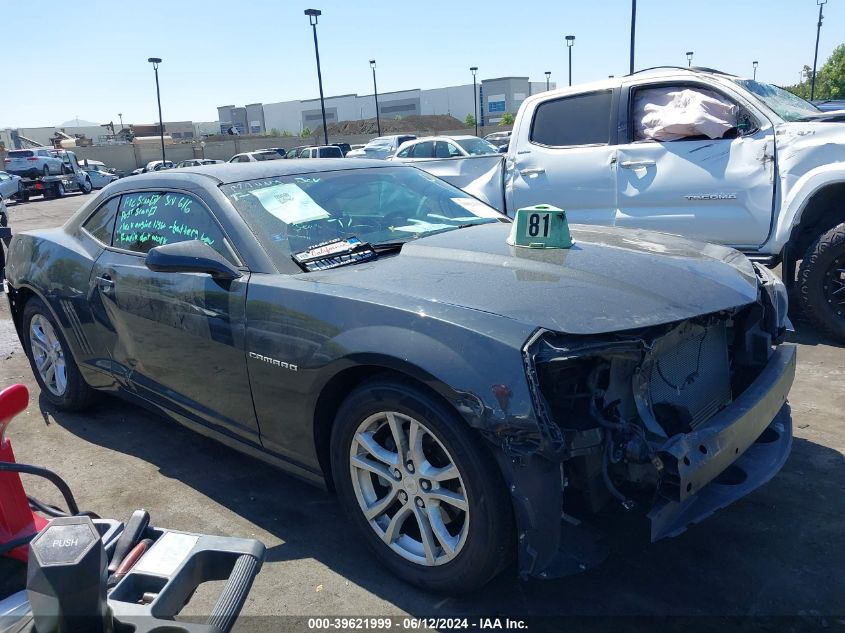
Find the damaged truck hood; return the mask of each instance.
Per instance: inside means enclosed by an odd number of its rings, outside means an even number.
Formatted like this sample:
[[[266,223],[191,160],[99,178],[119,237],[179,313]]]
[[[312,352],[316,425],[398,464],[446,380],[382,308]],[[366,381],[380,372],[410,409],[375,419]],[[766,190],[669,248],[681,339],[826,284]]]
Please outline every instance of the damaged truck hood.
[[[426,303],[443,303],[517,320],[533,327],[542,327],[570,334],[595,334],[634,329],[672,322],[752,303],[757,299],[757,280],[752,265],[742,254],[730,248],[694,241],[672,235],[608,227],[572,226],[574,245],[569,249],[533,249],[510,246],[505,242],[512,225],[496,222],[430,236],[405,244],[400,253],[374,261],[301,276],[309,282],[327,283],[385,293],[384,304],[397,304],[387,295],[406,297],[414,309],[424,309]]]

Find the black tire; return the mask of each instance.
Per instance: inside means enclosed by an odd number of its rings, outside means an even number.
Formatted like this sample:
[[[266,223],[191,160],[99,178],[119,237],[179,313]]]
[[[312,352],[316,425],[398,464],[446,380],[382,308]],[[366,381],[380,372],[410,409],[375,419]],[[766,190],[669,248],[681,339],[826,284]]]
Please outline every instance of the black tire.
[[[85,381],[80,372],[65,338],[59,326],[46,306],[38,297],[32,297],[27,302],[24,309],[22,327],[25,351],[29,360],[33,373],[44,397],[52,404],[61,410],[70,411],[75,411],[83,409],[90,405],[95,399],[96,393]],[[36,366],[32,349],[31,334],[31,323],[36,316],[43,318],[51,325],[61,346],[61,352],[64,360],[67,385],[63,393],[58,395],[52,392],[45,383]]]
[[[86,195],[91,193],[93,186],[89,178],[86,177],[81,185],[81,189],[82,193]]]
[[[50,174],[50,172],[49,165],[45,164],[42,171],[43,171],[43,176],[49,176]]]
[[[376,378],[365,383],[350,394],[339,409],[332,432],[331,445],[331,465],[336,490],[345,511],[380,561],[393,573],[408,582],[429,591],[448,594],[471,592],[483,586],[508,564],[513,554],[513,521],[511,505],[504,481],[492,457],[481,444],[484,440],[472,431],[450,408],[412,383],[392,378]],[[360,424],[372,415],[391,410],[421,421],[445,449],[460,473],[471,518],[466,529],[466,539],[455,557],[441,564],[428,566],[407,560],[392,550],[373,529],[365,517],[357,499],[350,469],[350,451],[355,434]]]
[[[66,192],[64,186],[62,182],[58,182],[53,189],[53,197],[57,198],[61,198],[65,197]]]
[[[798,277],[798,286],[802,308],[805,315],[821,332],[841,342],[845,342],[845,289],[835,298],[830,295],[832,282],[841,288],[845,288],[845,273],[838,273],[837,270],[845,270],[845,222],[832,228],[823,234],[809,247],[800,265]],[[841,303],[836,302],[841,295]]]

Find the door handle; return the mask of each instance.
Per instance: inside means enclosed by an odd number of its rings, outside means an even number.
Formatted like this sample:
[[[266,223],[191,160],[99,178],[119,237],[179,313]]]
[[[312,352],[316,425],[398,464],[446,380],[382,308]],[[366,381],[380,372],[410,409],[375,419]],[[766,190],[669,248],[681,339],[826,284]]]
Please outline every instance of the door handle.
[[[530,176],[544,174],[546,169],[542,168],[528,168],[520,171],[519,173],[523,176]]]
[[[628,169],[636,169],[638,168],[655,166],[656,162],[653,160],[641,160],[637,161],[624,161],[620,163],[621,167]]]
[[[104,275],[96,277],[97,285],[100,291],[106,294],[110,294],[114,287],[114,283],[108,274],[104,274]]]

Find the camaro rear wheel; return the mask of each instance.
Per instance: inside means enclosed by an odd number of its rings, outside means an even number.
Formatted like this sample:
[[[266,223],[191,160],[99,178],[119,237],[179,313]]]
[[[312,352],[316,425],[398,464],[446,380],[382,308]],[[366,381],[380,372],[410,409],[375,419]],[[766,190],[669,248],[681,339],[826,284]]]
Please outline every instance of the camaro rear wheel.
[[[54,405],[65,410],[78,410],[88,405],[93,399],[95,393],[85,382],[59,329],[43,302],[37,298],[32,298],[26,303],[23,320],[27,354],[36,379],[45,397]]]
[[[398,576],[428,590],[453,593],[471,591],[486,583],[510,560],[512,515],[504,483],[490,455],[478,444],[484,440],[472,432],[449,408],[413,385],[397,380],[374,380],[354,391],[342,405],[333,428],[331,454],[334,482],[343,506],[381,561]]]

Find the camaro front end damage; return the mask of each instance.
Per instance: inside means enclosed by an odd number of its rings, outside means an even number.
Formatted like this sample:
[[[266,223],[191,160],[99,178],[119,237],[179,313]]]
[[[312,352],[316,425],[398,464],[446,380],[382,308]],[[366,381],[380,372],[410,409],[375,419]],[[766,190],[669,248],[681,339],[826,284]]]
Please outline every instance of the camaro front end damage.
[[[527,378],[547,450],[530,455],[499,454],[499,460],[509,482],[519,529],[519,563],[522,576],[554,577],[583,570],[601,562],[607,553],[595,531],[587,528],[595,514],[611,502],[649,517],[652,541],[676,535],[768,481],[783,465],[791,448],[792,432],[787,396],[795,375],[796,355],[794,346],[780,343],[788,325],[784,288],[768,271],[758,270],[759,292],[755,303],[674,323],[598,336],[572,336],[538,329],[523,348]]]

